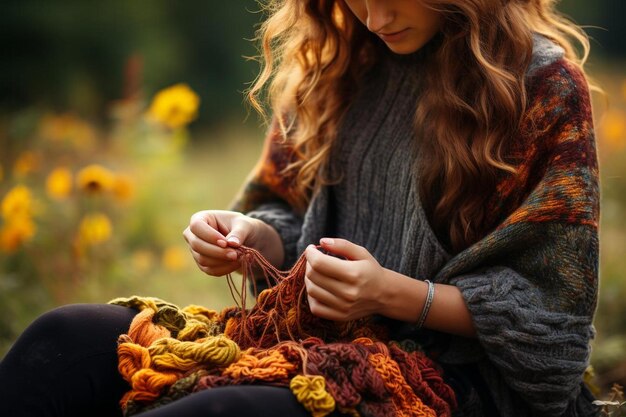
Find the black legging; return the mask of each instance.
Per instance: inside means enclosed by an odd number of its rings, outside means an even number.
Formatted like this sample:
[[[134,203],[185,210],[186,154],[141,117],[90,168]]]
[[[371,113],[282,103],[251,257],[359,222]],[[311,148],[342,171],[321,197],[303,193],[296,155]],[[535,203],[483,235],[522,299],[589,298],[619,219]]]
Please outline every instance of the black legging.
[[[110,305],[79,304],[61,307],[43,315],[30,325],[0,363],[0,417],[44,417],[77,416],[114,417],[122,415],[118,402],[129,386],[121,377],[117,370],[116,340],[119,335],[127,331],[136,311],[129,308]],[[233,386],[216,388],[195,393],[162,407],[140,414],[141,417],[260,416],[310,416],[287,388],[264,386]]]

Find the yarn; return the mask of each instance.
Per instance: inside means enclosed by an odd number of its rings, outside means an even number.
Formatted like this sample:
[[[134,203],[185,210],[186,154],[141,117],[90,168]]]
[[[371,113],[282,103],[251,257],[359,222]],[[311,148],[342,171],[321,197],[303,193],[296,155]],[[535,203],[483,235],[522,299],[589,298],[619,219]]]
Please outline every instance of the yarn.
[[[150,309],[145,309],[135,316],[131,324],[128,335],[134,342],[142,346],[148,346],[155,341],[161,338],[169,337],[172,333],[160,324],[154,324],[153,319],[156,312]]]
[[[152,401],[159,397],[164,388],[171,385],[181,378],[182,373],[166,372],[159,372],[149,368],[143,368],[134,373],[128,382],[130,383],[132,390],[125,394],[122,400],[124,404],[129,401],[142,402],[147,402]]]
[[[402,350],[398,344],[390,343],[389,348],[390,355],[398,364],[407,382],[424,403],[435,410],[438,415],[445,413],[447,408],[451,405],[455,409],[457,405],[456,400],[453,390],[444,382],[440,373],[436,371],[435,365],[427,356],[419,354],[416,350],[409,352]],[[421,372],[415,372],[416,369],[421,369]]]
[[[207,371],[200,370],[177,380],[167,391],[167,392],[151,403],[143,403],[132,401],[127,401],[126,415],[133,415],[159,407],[177,400],[191,393],[196,385],[200,377],[204,375]]]
[[[118,347],[117,351],[118,355],[118,369],[123,378],[130,383],[133,375],[140,370],[145,368],[149,368],[151,364],[151,359],[147,348],[137,344],[133,343],[129,336],[123,335],[118,340]]]
[[[222,375],[245,382],[253,382],[257,381],[274,382],[288,379],[297,369],[296,364],[291,363],[277,350],[264,351],[258,352],[256,356],[251,348],[247,353],[243,354],[237,362],[232,364],[223,371]]]
[[[290,383],[290,388],[300,403],[311,413],[313,417],[323,417],[335,410],[335,400],[325,389],[325,379],[320,376],[310,376],[298,375],[293,378]]]
[[[434,411],[423,404],[419,397],[413,392],[411,388],[404,379],[397,363],[388,356],[381,353],[377,353],[369,356],[369,361],[375,369],[382,377],[385,385],[392,395],[393,402],[396,409],[395,415],[401,417],[408,416],[431,417],[437,416]]]
[[[228,365],[236,360],[240,356],[239,347],[231,340],[223,336],[212,336],[206,338],[197,340],[193,342],[187,341],[180,341],[176,339],[170,338],[159,339],[149,346],[148,350],[152,360],[152,366],[156,369],[175,369],[185,371],[192,369],[200,365],[211,366],[221,366]]]
[[[290,271],[278,271],[255,249],[243,247],[237,249],[242,260],[243,282],[241,288],[236,288],[230,276],[226,278],[237,305],[218,312],[199,306],[189,306],[182,309],[159,299],[138,297],[114,299],[111,303],[132,307],[140,311],[131,324],[128,334],[120,336],[118,340],[119,371],[132,388],[121,400],[121,405],[127,417],[168,403],[196,391],[229,385],[250,384],[266,384],[288,387],[300,403],[315,417],[323,417],[336,410],[353,416],[364,415],[377,417],[392,415],[418,417],[450,416],[456,404],[453,391],[442,379],[441,372],[431,360],[409,343],[396,343],[389,340],[386,329],[369,318],[348,322],[334,322],[314,316],[308,306],[304,284],[306,259],[302,255]],[[253,278],[253,267],[261,272],[272,287],[260,293],[254,308],[246,309],[247,281]]]

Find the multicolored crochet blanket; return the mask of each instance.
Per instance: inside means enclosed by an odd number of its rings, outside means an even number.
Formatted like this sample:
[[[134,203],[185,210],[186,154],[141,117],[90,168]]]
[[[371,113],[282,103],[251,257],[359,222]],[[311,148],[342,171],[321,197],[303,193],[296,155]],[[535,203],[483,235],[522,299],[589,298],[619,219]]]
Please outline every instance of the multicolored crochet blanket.
[[[300,403],[315,417],[322,417],[336,410],[356,416],[449,416],[456,403],[454,392],[443,380],[441,371],[412,341],[396,342],[387,339],[384,328],[378,327],[369,319],[338,323],[318,318],[312,315],[306,305],[304,282],[305,258],[301,258],[290,271],[277,271],[255,249],[240,248],[244,266],[244,278],[251,277],[252,267],[258,263],[274,287],[260,293],[255,306],[248,310],[239,306],[231,307],[219,312],[196,306],[182,308],[158,299],[137,297],[116,299],[110,303],[134,308],[140,311],[133,321],[127,334],[120,336],[118,343],[119,371],[132,388],[120,401],[126,417],[168,403],[196,391],[227,385],[252,384],[266,384],[289,387]],[[239,295],[242,306],[246,304],[246,279]]]

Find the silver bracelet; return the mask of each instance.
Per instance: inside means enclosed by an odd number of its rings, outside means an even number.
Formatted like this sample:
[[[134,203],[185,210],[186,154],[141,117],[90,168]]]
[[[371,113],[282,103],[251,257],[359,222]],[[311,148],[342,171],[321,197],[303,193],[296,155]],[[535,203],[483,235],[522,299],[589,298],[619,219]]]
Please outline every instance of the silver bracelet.
[[[428,280],[423,281],[428,284],[428,290],[426,300],[424,306],[417,324],[417,328],[422,328],[427,316],[431,306],[434,296],[435,284]]]

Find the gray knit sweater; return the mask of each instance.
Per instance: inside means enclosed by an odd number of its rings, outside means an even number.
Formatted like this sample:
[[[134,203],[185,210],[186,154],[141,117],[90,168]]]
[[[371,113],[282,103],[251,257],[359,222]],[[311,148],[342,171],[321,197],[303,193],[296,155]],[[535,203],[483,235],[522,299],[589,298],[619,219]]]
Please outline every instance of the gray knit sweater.
[[[420,151],[414,138],[413,117],[420,94],[419,55],[407,57],[391,56],[374,71],[346,114],[338,134],[338,145],[331,155],[330,170],[342,178],[337,184],[325,187],[314,197],[303,216],[298,215],[285,201],[270,201],[256,207],[247,214],[273,225],[282,238],[287,256],[286,266],[292,263],[308,244],[317,242],[324,236],[342,237],[368,249],[382,266],[417,279],[431,279],[455,285],[460,289],[474,319],[479,338],[472,340],[458,337],[446,338],[445,351],[437,360],[451,364],[474,364],[489,388],[498,411],[504,416],[572,416],[593,415],[595,411],[581,391],[580,375],[589,360],[589,339],[593,334],[591,318],[560,313],[550,304],[549,294],[509,265],[496,265],[453,276],[439,273],[452,257],[443,247],[430,227],[417,192],[417,183],[412,166]],[[528,74],[561,59],[563,50],[543,37],[535,36],[533,58]],[[554,226],[553,233],[567,233],[561,226]]]

